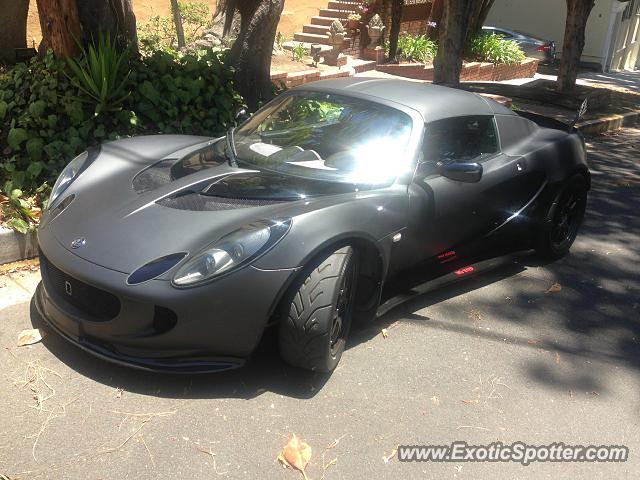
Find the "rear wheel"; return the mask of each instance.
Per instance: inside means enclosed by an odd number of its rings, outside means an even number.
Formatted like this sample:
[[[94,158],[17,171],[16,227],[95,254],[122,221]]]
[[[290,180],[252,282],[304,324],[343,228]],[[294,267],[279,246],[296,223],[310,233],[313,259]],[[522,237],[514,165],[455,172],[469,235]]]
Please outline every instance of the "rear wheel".
[[[563,189],[556,195],[547,212],[542,228],[538,234],[535,249],[541,256],[551,259],[557,259],[567,254],[576,238],[583,219],[586,208],[588,186],[583,175],[577,174],[570,178]]]
[[[332,372],[338,363],[344,350],[352,320],[357,274],[357,259],[352,247],[346,246],[328,255],[320,257],[307,268],[300,281],[294,283],[283,300],[280,312],[282,320],[279,329],[279,345],[281,355],[286,362],[294,366],[320,372]]]

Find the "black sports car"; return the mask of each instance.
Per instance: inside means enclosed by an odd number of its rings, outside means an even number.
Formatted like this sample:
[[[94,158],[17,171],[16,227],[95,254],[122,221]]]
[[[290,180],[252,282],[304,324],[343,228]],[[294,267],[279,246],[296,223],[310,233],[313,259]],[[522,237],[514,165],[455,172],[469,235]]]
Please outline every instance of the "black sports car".
[[[257,346],[267,326],[277,327],[281,356],[292,365],[326,373],[337,367],[353,320],[374,317],[386,282],[411,266],[443,267],[460,276],[469,271],[460,255],[468,244],[491,243],[501,237],[552,258],[565,255],[574,241],[584,213],[590,180],[582,137],[572,129],[544,128],[489,99],[464,91],[403,81],[359,78],[318,82],[285,92],[222,138],[162,135],[117,140],[80,154],[67,166],[56,182],[39,230],[42,279],[34,298],[38,311],[50,326],[75,344],[107,360],[151,370],[200,372],[239,367]]]

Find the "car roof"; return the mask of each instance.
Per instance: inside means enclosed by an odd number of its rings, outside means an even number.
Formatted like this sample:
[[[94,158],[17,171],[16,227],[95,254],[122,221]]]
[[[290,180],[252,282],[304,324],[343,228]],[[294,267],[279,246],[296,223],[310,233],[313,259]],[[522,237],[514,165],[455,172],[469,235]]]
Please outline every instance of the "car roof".
[[[341,94],[345,95],[354,94],[359,97],[368,97],[374,101],[378,100],[389,101],[418,111],[427,122],[451,117],[467,115],[489,115],[498,114],[515,115],[511,110],[492,100],[471,92],[430,84],[412,81],[396,79],[386,79],[362,77],[351,77],[318,81],[298,87],[294,90],[303,90]]]
[[[485,25],[481,28],[484,30],[497,30],[512,34],[518,36],[525,37],[531,40],[545,42],[549,41],[542,38],[542,37],[525,32],[502,27],[490,26]]]

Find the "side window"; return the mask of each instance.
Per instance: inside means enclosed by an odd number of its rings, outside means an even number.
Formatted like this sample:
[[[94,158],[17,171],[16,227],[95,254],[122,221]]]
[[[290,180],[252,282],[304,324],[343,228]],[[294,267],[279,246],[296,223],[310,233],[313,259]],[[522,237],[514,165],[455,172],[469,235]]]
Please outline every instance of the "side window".
[[[427,124],[423,147],[424,161],[428,162],[451,161],[462,163],[480,161],[485,157],[494,154],[499,151],[497,134],[494,121],[492,116],[461,116],[435,121]]]

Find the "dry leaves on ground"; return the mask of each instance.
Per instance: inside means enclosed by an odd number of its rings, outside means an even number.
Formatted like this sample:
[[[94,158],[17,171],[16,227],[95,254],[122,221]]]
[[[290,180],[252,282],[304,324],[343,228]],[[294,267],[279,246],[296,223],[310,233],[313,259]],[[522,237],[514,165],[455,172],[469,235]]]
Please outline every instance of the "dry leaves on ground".
[[[278,456],[277,459],[285,468],[288,467],[293,468],[301,472],[304,478],[307,479],[305,469],[310,460],[312,451],[310,446],[294,434]]]
[[[561,285],[560,284],[556,282],[545,292],[547,294],[560,292],[562,289]]]
[[[383,461],[386,465],[387,464],[396,456],[397,452],[397,448],[395,448],[388,454],[390,455],[384,455],[383,457]]]
[[[26,329],[19,332],[17,342],[17,346],[20,347],[34,344],[39,342],[46,336],[46,332],[40,329]]]

